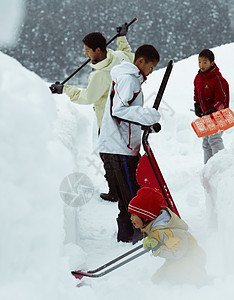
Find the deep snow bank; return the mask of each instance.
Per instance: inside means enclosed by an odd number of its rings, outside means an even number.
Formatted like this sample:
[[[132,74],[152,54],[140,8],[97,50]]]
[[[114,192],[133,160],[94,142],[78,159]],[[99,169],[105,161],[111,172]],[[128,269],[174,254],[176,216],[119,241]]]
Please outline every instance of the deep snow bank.
[[[234,141],[232,128],[223,135],[226,149],[220,152],[203,167],[200,141],[192,130],[190,124],[195,117],[189,110],[192,106],[193,88],[192,81],[197,72],[197,55],[175,64],[161,108],[162,120],[162,132],[149,138],[151,146],[181,214],[189,225],[191,231],[206,250],[208,259],[208,274],[217,277],[212,283],[197,291],[194,287],[170,287],[166,285],[154,286],[150,281],[150,277],[160,263],[147,256],[116,272],[107,277],[88,282],[89,286],[75,287],[77,281],[70,276],[70,266],[83,268],[85,263],[89,267],[98,266],[128,250],[132,245],[115,244],[115,219],[118,207],[111,203],[105,203],[98,198],[98,188],[102,192],[106,186],[103,178],[102,165],[91,142],[92,122],[96,122],[91,106],[75,106],[63,95],[51,95],[48,88],[40,78],[27,70],[14,60],[0,53],[0,132],[1,136],[0,163],[1,172],[0,179],[1,200],[0,205],[0,255],[0,298],[6,300],[16,298],[20,300],[35,299],[72,299],[79,297],[83,299],[123,299],[140,298],[151,299],[156,292],[166,299],[171,297],[172,291],[175,299],[187,299],[194,293],[194,299],[220,299],[221,295],[227,298],[231,295],[230,287],[233,280],[232,250],[234,245],[231,229],[233,227],[232,208],[234,154],[233,150]],[[97,192],[90,203],[78,210],[80,226],[74,231],[75,221],[67,225],[67,232],[74,233],[69,240],[81,235],[81,241],[77,240],[78,246],[72,244],[66,246],[66,252],[71,258],[71,265],[62,253],[64,238],[64,227],[63,204],[59,196],[58,189],[60,182],[66,175],[79,170],[84,170],[93,181]],[[231,98],[233,98],[233,68],[230,64],[230,58],[233,52],[234,44],[230,44],[215,49],[218,65],[230,84]],[[218,229],[208,232],[204,211],[205,201],[202,183],[218,208]],[[146,97],[158,90],[158,86],[164,70],[160,70],[153,73],[144,86]],[[57,141],[56,136],[61,139],[66,148]]]
[[[0,234],[1,238],[0,247],[0,299],[59,299],[63,292],[63,285],[72,281],[69,275],[69,267],[67,262],[62,256],[64,236],[63,227],[63,204],[59,196],[58,187],[64,175],[70,172],[72,165],[70,155],[63,145],[56,138],[53,127],[56,120],[56,109],[55,104],[48,88],[38,76],[22,67],[17,61],[5,55],[0,52],[0,133],[1,137],[0,158],[0,191],[1,195],[0,214]],[[61,273],[65,280],[61,283]]]
[[[233,274],[234,266],[233,254],[234,242],[234,237],[232,233],[232,229],[234,224],[233,220],[234,206],[233,196],[234,190],[233,186],[234,178],[234,139],[232,139],[232,144],[230,149],[222,150],[209,160],[201,172],[201,181],[204,187],[206,197],[207,215],[207,225],[208,231],[213,235],[212,239],[214,244],[214,248],[218,248],[221,251],[219,255],[221,259],[220,265],[222,266],[220,271],[224,274]]]

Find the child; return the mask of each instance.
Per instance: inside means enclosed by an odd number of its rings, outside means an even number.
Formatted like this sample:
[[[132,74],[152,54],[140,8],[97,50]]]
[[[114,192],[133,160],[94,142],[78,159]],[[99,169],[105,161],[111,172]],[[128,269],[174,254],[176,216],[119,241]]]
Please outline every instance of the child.
[[[153,256],[158,256],[166,259],[165,263],[162,266],[152,277],[153,282],[158,283],[162,281],[167,281],[173,284],[194,284],[199,286],[203,284],[206,278],[205,263],[205,254],[199,246],[193,236],[189,233],[187,224],[182,220],[167,207],[161,207],[162,198],[162,194],[151,188],[144,187],[137,192],[137,196],[130,201],[128,209],[131,214],[131,221],[136,228],[141,228],[142,231],[148,235],[145,239],[143,243],[144,248],[152,247]]]
[[[82,89],[70,85],[54,84],[50,87],[52,93],[64,93],[68,95],[73,103],[89,105],[93,104],[96,115],[98,128],[98,132],[100,132],[101,124],[109,91],[111,84],[110,72],[112,67],[120,63],[123,59],[132,63],[135,55],[131,52],[131,48],[126,38],[128,27],[124,23],[122,27],[118,27],[117,31],[119,35],[117,38],[117,52],[106,48],[106,38],[99,32],[92,32],[85,36],[82,41],[83,41],[85,54],[91,61],[91,67],[93,70],[90,75],[88,80],[88,84],[86,88]],[[101,193],[100,196],[103,200],[117,202],[117,194],[115,184],[112,174],[107,165],[105,177],[107,181],[109,189],[109,193]],[[105,156],[101,156],[101,158],[105,165]]]
[[[141,125],[147,126],[151,126],[158,122],[160,118],[159,112],[154,108],[143,108],[143,97],[141,85],[157,65],[160,59],[157,50],[151,45],[143,45],[136,50],[135,55],[134,64],[124,61],[119,65],[115,66],[111,71],[112,83],[104,114],[99,140],[99,149],[100,155],[105,155],[105,162],[109,167],[114,175],[118,193],[118,204],[119,212],[117,220],[118,230],[117,237],[117,241],[128,242],[132,241],[134,243],[143,238],[140,230],[134,230],[130,218],[128,211],[128,205],[131,199],[136,195],[137,191],[140,187],[136,180],[135,174],[139,159],[139,154],[141,143]]]
[[[208,49],[204,49],[199,55],[198,62],[199,60],[199,71],[195,78],[194,83],[194,99],[195,113],[198,117],[202,117],[203,115],[207,115],[212,113],[229,107],[229,87],[227,82],[222,76],[217,66],[214,61],[215,60],[214,55],[212,51]],[[210,136],[203,137],[204,163],[205,163],[216,153],[220,150],[224,149],[222,137],[222,133],[218,133]]]

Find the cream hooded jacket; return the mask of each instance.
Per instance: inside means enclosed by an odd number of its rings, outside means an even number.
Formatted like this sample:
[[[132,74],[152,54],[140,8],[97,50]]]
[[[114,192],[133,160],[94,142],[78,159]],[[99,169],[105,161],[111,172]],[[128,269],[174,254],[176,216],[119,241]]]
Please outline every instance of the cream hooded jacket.
[[[158,283],[162,281],[167,281],[173,284],[193,284],[200,286],[205,283],[207,276],[205,268],[206,260],[205,252],[200,247],[195,239],[188,231],[188,225],[175,214],[167,207],[162,207],[161,214],[154,220],[141,230],[149,236],[149,237],[157,240],[162,244],[159,256],[166,259],[163,265],[155,273],[152,278],[153,282]]]
[[[99,152],[102,153],[117,154],[135,156],[139,154],[141,143],[141,125],[150,126],[158,122],[160,118],[159,112],[154,108],[143,108],[143,96],[141,88],[141,84],[145,80],[144,76],[134,64],[122,60],[122,62],[111,70],[112,84],[105,109],[99,140]]]
[[[111,72],[112,67],[120,63],[123,59],[130,62],[134,61],[134,55],[131,51],[131,48],[127,41],[126,36],[122,36],[117,38],[117,52],[107,48],[107,57],[103,60],[95,64],[89,64],[95,71],[91,72],[88,81],[88,86],[84,89],[80,89],[74,86],[66,85],[63,89],[63,93],[67,94],[72,102],[80,104],[94,104],[95,111],[97,119],[98,128],[101,128],[101,125],[106,102],[111,83],[110,70]]]
[[[167,207],[162,207],[160,215],[154,220],[141,230],[144,232],[151,238],[154,238],[162,244],[161,249],[159,256],[164,258],[170,261],[176,260],[180,260],[185,258],[191,260],[192,262],[196,261],[197,263],[200,261],[205,262],[205,255],[203,251],[199,246],[194,238],[188,231],[188,225]]]

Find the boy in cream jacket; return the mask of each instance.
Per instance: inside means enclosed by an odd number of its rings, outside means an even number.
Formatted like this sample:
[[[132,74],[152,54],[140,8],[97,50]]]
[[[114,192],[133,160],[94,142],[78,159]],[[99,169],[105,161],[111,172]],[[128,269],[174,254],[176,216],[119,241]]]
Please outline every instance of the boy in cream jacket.
[[[123,60],[129,62],[133,62],[134,58],[134,54],[131,52],[131,48],[126,38],[126,35],[128,30],[126,23],[120,27],[116,28],[119,35],[117,38],[117,49],[116,51],[106,48],[106,40],[100,32],[93,32],[85,36],[83,40],[85,54],[91,61],[90,67],[94,70],[89,75],[87,87],[82,89],[75,86],[58,84],[59,83],[52,84],[50,88],[52,92],[60,94],[64,93],[69,96],[71,101],[78,104],[89,105],[93,104],[97,120],[98,133],[100,133],[101,126],[104,112],[109,90],[111,85],[111,79],[110,72],[112,68]],[[118,202],[118,197],[115,184],[115,179],[113,178],[112,171],[108,164],[104,155],[100,155],[104,164],[105,174],[109,189],[109,193],[101,193],[100,196],[103,200],[114,202]]]
[[[82,89],[75,86],[58,84],[52,84],[50,88],[52,92],[60,94],[63,93],[67,94],[72,102],[85,105],[94,104],[94,107],[97,119],[97,123],[99,130],[100,130],[106,102],[111,83],[111,79],[110,72],[114,65],[118,65],[123,60],[133,62],[134,58],[134,54],[131,52],[131,48],[126,38],[127,28],[124,23],[119,32],[119,36],[117,38],[117,51],[106,48],[106,38],[99,32],[93,32],[87,35],[83,38],[84,50],[85,54],[91,61],[90,67],[94,70],[90,74],[88,80],[88,84],[86,88]]]

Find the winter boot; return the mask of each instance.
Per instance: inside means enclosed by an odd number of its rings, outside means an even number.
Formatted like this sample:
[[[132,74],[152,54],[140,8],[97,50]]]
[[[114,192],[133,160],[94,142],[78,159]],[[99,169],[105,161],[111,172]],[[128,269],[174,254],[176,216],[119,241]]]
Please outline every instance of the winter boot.
[[[100,196],[102,199],[107,201],[114,202],[118,202],[118,196],[114,194],[111,194],[110,192],[108,193],[101,193]]]
[[[109,178],[107,175],[106,177],[109,188],[109,192],[107,193],[101,193],[100,196],[102,199],[107,201],[114,202],[118,202],[118,195],[115,182],[114,178]]]
[[[133,234],[134,232],[133,227],[130,221],[131,220],[123,219],[117,219],[118,230],[117,239],[118,242],[122,241],[123,242],[131,242],[132,240]]]
[[[108,201],[114,202],[118,202],[118,192],[116,184],[116,180],[115,173],[113,170],[112,161],[112,156],[109,154],[104,153],[100,153],[100,156],[104,164],[105,173],[105,177],[109,188],[109,192],[107,193],[101,193],[100,196],[103,200]]]

